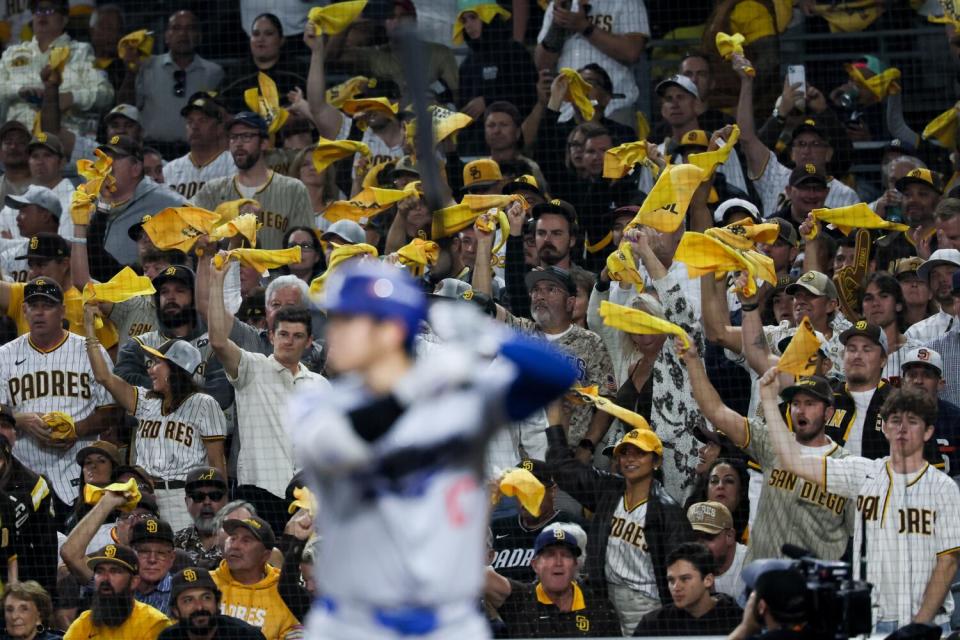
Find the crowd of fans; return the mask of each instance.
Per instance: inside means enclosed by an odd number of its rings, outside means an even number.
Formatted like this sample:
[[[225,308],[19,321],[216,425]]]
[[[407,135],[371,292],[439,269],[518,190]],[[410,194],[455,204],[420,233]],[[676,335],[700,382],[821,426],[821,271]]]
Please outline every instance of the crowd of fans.
[[[903,113],[905,77],[873,55],[851,54],[841,85],[817,88],[810,81],[842,72],[782,74],[779,35],[798,24],[838,32],[876,28],[891,19],[922,25],[915,8],[737,0],[670,8],[641,0],[499,0],[329,2],[321,15],[300,1],[215,3],[165,15],[162,36],[132,23],[122,4],[34,0],[0,20],[0,273],[0,557],[5,635],[11,638],[297,638],[325,577],[313,570],[315,509],[286,430],[290,395],[339,375],[325,353],[322,293],[327,276],[348,261],[381,260],[413,275],[432,296],[477,306],[515,330],[548,340],[578,367],[578,384],[564,400],[498,432],[485,455],[492,496],[486,582],[480,601],[496,637],[728,635],[814,638],[802,578],[783,567],[758,576],[743,570],[751,561],[784,557],[783,544],[801,547],[820,559],[852,562],[856,576],[873,584],[873,628],[885,633],[915,622],[960,629],[951,591],[960,548],[960,304],[960,110],[948,95],[918,95],[938,117],[924,128]],[[450,32],[420,48],[415,70],[399,45],[425,12]],[[535,503],[501,496],[504,473],[520,466],[543,495]],[[854,142],[875,139],[880,176],[853,170]],[[921,9],[946,25],[941,48],[953,51],[959,16],[929,2]],[[650,41],[666,37],[699,41],[680,56],[651,55]],[[435,149],[414,148],[414,130],[433,126]],[[677,176],[712,154],[719,159],[693,181]],[[427,351],[439,338],[425,325],[412,348]]]

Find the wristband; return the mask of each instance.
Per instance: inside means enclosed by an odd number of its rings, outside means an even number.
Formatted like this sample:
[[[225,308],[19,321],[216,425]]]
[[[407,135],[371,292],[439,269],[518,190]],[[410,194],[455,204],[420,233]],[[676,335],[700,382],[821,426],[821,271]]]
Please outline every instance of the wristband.
[[[588,450],[591,454],[595,453],[596,446],[590,439],[584,438],[578,443],[577,447],[582,448]]]
[[[71,239],[70,237],[70,242],[74,244],[84,245],[88,245],[87,238],[72,237]]]
[[[741,303],[741,312],[749,312],[756,311],[759,307],[759,303],[747,304]]]

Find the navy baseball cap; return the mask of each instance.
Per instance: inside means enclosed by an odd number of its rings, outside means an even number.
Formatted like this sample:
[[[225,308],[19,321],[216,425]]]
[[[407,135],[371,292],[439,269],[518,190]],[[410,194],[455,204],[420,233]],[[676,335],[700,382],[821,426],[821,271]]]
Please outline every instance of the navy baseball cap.
[[[540,554],[546,548],[552,546],[563,546],[569,549],[575,558],[581,556],[581,551],[576,539],[561,528],[554,528],[543,531],[537,536],[534,546],[535,556]]]
[[[243,111],[234,115],[226,124],[226,130],[230,131],[234,126],[239,125],[245,126],[250,128],[257,129],[262,137],[268,137],[268,125],[265,119],[256,113],[248,111]]]
[[[220,594],[220,591],[207,569],[195,567],[190,567],[184,569],[173,576],[171,583],[171,604],[175,604],[178,596],[186,590],[199,588],[208,590],[215,594]]]
[[[536,283],[542,280],[549,280],[561,286],[571,295],[576,295],[577,291],[576,286],[568,271],[562,268],[554,266],[548,266],[533,269],[526,274],[525,279],[525,283],[528,291],[532,289]]]
[[[50,278],[38,277],[26,283],[23,292],[25,302],[29,302],[34,299],[40,298],[44,298],[58,304],[63,304],[64,300],[64,295],[60,285]]]
[[[426,318],[427,300],[422,290],[411,277],[401,270],[373,261],[351,261],[336,271],[324,291],[322,306],[328,314],[365,315],[382,320],[399,320],[406,326],[408,346],[418,331],[420,322]]]
[[[62,237],[56,233],[48,232],[40,232],[30,238],[27,244],[26,253],[22,255],[15,256],[16,260],[28,259],[37,259],[44,260],[69,258],[71,254],[71,248],[69,243]]]

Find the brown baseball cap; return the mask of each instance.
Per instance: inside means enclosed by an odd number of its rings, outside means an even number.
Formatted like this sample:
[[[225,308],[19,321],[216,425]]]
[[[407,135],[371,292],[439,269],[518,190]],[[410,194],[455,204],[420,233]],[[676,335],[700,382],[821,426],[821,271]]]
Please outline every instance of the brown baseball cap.
[[[82,448],[77,452],[76,457],[77,464],[83,466],[85,458],[92,453],[96,453],[104,455],[112,461],[115,467],[120,466],[120,456],[118,448],[113,444],[107,441],[98,440]]]
[[[711,535],[718,534],[724,530],[733,528],[733,519],[727,507],[721,503],[714,501],[706,501],[692,504],[687,511],[687,517],[693,530]]]

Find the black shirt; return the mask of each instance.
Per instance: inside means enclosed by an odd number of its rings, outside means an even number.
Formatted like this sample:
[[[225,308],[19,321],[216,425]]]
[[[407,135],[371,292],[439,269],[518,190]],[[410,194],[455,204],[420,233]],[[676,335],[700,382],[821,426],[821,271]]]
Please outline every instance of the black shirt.
[[[265,640],[261,631],[239,619],[222,615],[217,615],[217,630],[213,637],[214,640]],[[160,633],[157,640],[190,640],[186,627],[182,622],[178,622],[176,625],[169,627]]]
[[[716,603],[714,607],[700,618],[696,618],[673,604],[666,605],[645,615],[638,624],[634,632],[634,637],[705,635],[725,635],[732,631],[740,622],[744,612],[728,594],[715,594]]]
[[[537,593],[539,583],[526,585],[511,581],[513,589],[511,594],[498,610],[506,626],[505,634],[496,637],[517,638],[556,638],[621,636],[621,631],[618,617],[606,597],[584,585],[575,585],[582,593],[584,606],[576,611],[564,612],[551,602],[542,602]]]
[[[534,553],[534,543],[537,536],[545,527],[554,522],[573,522],[582,525],[582,521],[574,515],[564,511],[557,511],[553,516],[534,529],[527,528],[522,523],[519,515],[511,515],[497,518],[492,521],[491,528],[493,535],[493,548],[496,554],[491,566],[501,575],[509,579],[525,583],[537,580],[530,563]]]

